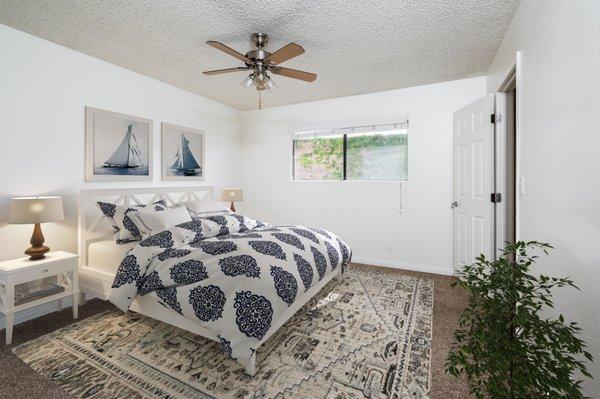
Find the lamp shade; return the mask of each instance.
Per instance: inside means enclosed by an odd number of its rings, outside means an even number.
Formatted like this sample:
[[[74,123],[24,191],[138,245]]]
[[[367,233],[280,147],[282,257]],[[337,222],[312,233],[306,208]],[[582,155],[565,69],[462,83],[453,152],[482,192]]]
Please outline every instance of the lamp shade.
[[[49,222],[59,221],[64,219],[63,207],[61,197],[55,196],[50,197],[26,197],[12,198],[10,204],[9,223],[14,224],[29,224]]]
[[[221,199],[223,201],[242,201],[243,199],[242,189],[240,188],[224,188],[222,192]]]

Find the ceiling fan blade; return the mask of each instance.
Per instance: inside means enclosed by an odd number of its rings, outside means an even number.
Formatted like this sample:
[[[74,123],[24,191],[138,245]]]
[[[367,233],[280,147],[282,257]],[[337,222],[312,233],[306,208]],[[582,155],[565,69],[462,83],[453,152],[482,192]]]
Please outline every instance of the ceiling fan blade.
[[[317,74],[302,71],[288,68],[280,67],[273,67],[269,69],[275,74],[281,75],[287,77],[302,80],[308,82],[312,82],[317,79]]]
[[[306,51],[299,45],[295,43],[290,43],[268,56],[264,61],[270,64],[276,65],[286,61],[302,54]]]
[[[246,63],[251,65],[255,63],[244,55],[238,52],[219,42],[213,41],[207,41],[207,44],[232,56]]]
[[[215,75],[233,72],[244,71],[245,71],[251,68],[245,67],[238,67],[234,68],[231,68],[215,70],[205,71],[202,73],[205,75]]]

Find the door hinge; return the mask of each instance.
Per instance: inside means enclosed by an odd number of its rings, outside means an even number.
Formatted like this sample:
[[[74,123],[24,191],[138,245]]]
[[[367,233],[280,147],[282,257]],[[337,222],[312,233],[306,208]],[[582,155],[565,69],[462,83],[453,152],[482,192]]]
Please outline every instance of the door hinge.
[[[492,203],[500,203],[502,198],[501,195],[501,193],[491,193],[491,194],[490,198]]]
[[[491,114],[490,117],[490,123],[493,124],[500,123],[501,121],[501,115],[499,114]]]

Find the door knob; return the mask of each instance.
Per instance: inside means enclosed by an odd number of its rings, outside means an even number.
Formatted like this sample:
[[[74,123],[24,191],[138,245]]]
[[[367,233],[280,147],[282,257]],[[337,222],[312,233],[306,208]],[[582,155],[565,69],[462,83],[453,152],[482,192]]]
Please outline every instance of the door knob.
[[[453,201],[451,204],[451,208],[453,209],[457,207],[458,206],[458,202],[457,201]]]

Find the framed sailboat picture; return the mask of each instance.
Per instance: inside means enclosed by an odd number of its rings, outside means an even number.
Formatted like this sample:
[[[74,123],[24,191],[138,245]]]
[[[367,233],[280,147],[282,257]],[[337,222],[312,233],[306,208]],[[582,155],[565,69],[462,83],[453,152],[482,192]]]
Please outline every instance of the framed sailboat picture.
[[[163,122],[161,126],[162,134],[162,180],[203,180],[205,171],[204,168],[204,131],[173,125]]]
[[[89,107],[86,107],[86,181],[131,181],[152,180],[152,135],[153,129],[152,120]]]

